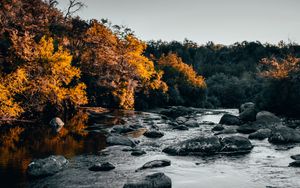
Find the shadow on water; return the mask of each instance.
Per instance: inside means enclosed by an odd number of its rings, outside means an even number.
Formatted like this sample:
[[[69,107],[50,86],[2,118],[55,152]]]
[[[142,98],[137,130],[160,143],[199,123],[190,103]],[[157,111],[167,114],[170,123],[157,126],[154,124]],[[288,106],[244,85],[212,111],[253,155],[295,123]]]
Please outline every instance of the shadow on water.
[[[92,125],[94,123],[100,122],[105,126],[110,126],[122,123],[122,117],[125,115],[129,116],[133,114],[115,111],[109,113],[110,115],[99,116],[100,112],[97,116],[99,118],[89,118],[90,115],[89,110],[81,110],[72,117],[58,134],[53,133],[48,124],[43,125],[39,124],[29,125],[21,124],[17,126],[1,126],[3,127],[0,134],[0,177],[2,186],[13,187],[18,187],[27,181],[26,172],[27,166],[33,159],[46,157],[50,155],[62,155],[68,158],[82,154],[92,154],[106,147],[105,138],[106,140],[104,133],[93,131],[87,131],[88,125]]]

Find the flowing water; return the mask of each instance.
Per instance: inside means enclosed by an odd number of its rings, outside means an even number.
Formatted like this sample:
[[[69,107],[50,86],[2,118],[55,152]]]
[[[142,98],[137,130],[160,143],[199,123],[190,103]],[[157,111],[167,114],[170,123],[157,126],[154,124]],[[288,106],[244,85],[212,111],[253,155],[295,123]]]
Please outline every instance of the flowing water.
[[[114,111],[100,115],[93,115],[91,119],[86,112],[81,112],[72,118],[58,135],[54,135],[46,125],[35,128],[25,129],[17,127],[5,131],[1,134],[0,161],[0,169],[1,187],[122,187],[128,179],[136,178],[142,175],[157,172],[163,172],[172,179],[172,187],[178,188],[201,187],[209,188],[238,187],[258,187],[300,187],[300,168],[287,167],[291,161],[290,155],[300,154],[300,144],[279,146],[270,144],[267,140],[258,141],[250,140],[255,147],[249,154],[233,156],[216,155],[207,157],[191,156],[170,156],[161,152],[163,148],[171,144],[203,134],[209,135],[214,134],[210,131],[214,125],[204,123],[197,127],[184,131],[174,130],[158,113],[126,111]],[[125,148],[120,146],[107,147],[105,143],[105,135],[116,125],[123,125],[138,124],[148,128],[154,124],[166,134],[162,138],[156,139],[147,138],[142,135],[146,129],[142,129],[126,135],[140,141],[139,148],[144,150],[148,153],[137,158],[128,152],[121,151]],[[52,154],[60,154],[69,159],[70,163],[66,169],[52,176],[36,180],[29,180],[26,176],[26,168],[32,159],[46,157]],[[238,114],[236,109],[221,109],[219,110],[206,110],[193,115],[198,122],[210,122],[218,123],[221,117],[225,113]],[[171,159],[171,166],[134,172],[145,163],[155,159]],[[91,172],[87,168],[96,162],[109,161],[116,165],[116,169],[108,172]]]

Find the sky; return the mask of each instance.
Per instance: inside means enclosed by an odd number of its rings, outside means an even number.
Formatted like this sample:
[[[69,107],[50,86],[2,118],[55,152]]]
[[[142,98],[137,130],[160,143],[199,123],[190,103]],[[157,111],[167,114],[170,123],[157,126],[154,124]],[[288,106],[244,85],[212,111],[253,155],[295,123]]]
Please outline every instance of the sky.
[[[114,24],[127,26],[133,30],[136,36],[145,41],[154,40],[172,41],[173,40],[182,41],[186,38],[200,44],[204,44],[211,40],[215,43],[228,45],[236,42],[247,41],[257,41],[275,44],[282,40],[300,43],[300,0],[80,0],[88,6],[76,13],[82,18],[87,20],[95,18],[99,20],[103,18],[108,19]],[[59,8],[65,10],[68,0],[58,0],[60,4]]]

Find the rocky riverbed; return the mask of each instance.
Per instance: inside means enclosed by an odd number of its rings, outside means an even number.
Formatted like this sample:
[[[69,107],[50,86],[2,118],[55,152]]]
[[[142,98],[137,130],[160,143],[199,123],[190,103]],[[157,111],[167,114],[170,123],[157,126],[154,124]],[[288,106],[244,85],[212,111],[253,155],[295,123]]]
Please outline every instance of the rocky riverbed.
[[[97,147],[94,142],[103,142],[100,147],[89,148],[89,150],[81,150],[73,155],[66,155],[62,152],[50,151],[39,160],[30,163],[27,172],[26,179],[18,184],[27,187],[128,187],[204,187],[208,188],[233,187],[300,187],[300,168],[296,168],[299,162],[289,157],[300,154],[300,145],[297,140],[288,140],[292,130],[294,138],[298,136],[298,126],[294,125],[291,129],[278,118],[265,113],[260,113],[255,121],[251,115],[251,121],[245,122],[245,114],[240,117],[238,109],[221,109],[215,110],[174,107],[167,109],[158,109],[148,112],[119,111],[115,112],[97,112],[93,110],[87,110],[88,120],[83,132],[95,139],[85,139],[84,145],[92,144]],[[57,144],[66,142],[63,138]],[[54,155],[59,154],[65,156],[49,156]],[[230,114],[223,117],[224,114]]]

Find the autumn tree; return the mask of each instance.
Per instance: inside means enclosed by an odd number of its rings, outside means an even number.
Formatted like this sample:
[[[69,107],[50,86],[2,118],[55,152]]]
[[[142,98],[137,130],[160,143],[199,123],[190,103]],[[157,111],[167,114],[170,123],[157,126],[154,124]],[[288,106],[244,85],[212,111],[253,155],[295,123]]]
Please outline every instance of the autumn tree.
[[[169,53],[167,56],[163,55],[157,62],[158,68],[164,71],[163,79],[167,84],[170,88],[169,92],[170,98],[172,104],[180,104],[196,106],[201,106],[204,100],[206,84],[204,78],[195,72],[192,66],[185,64],[180,57],[173,53]]]

